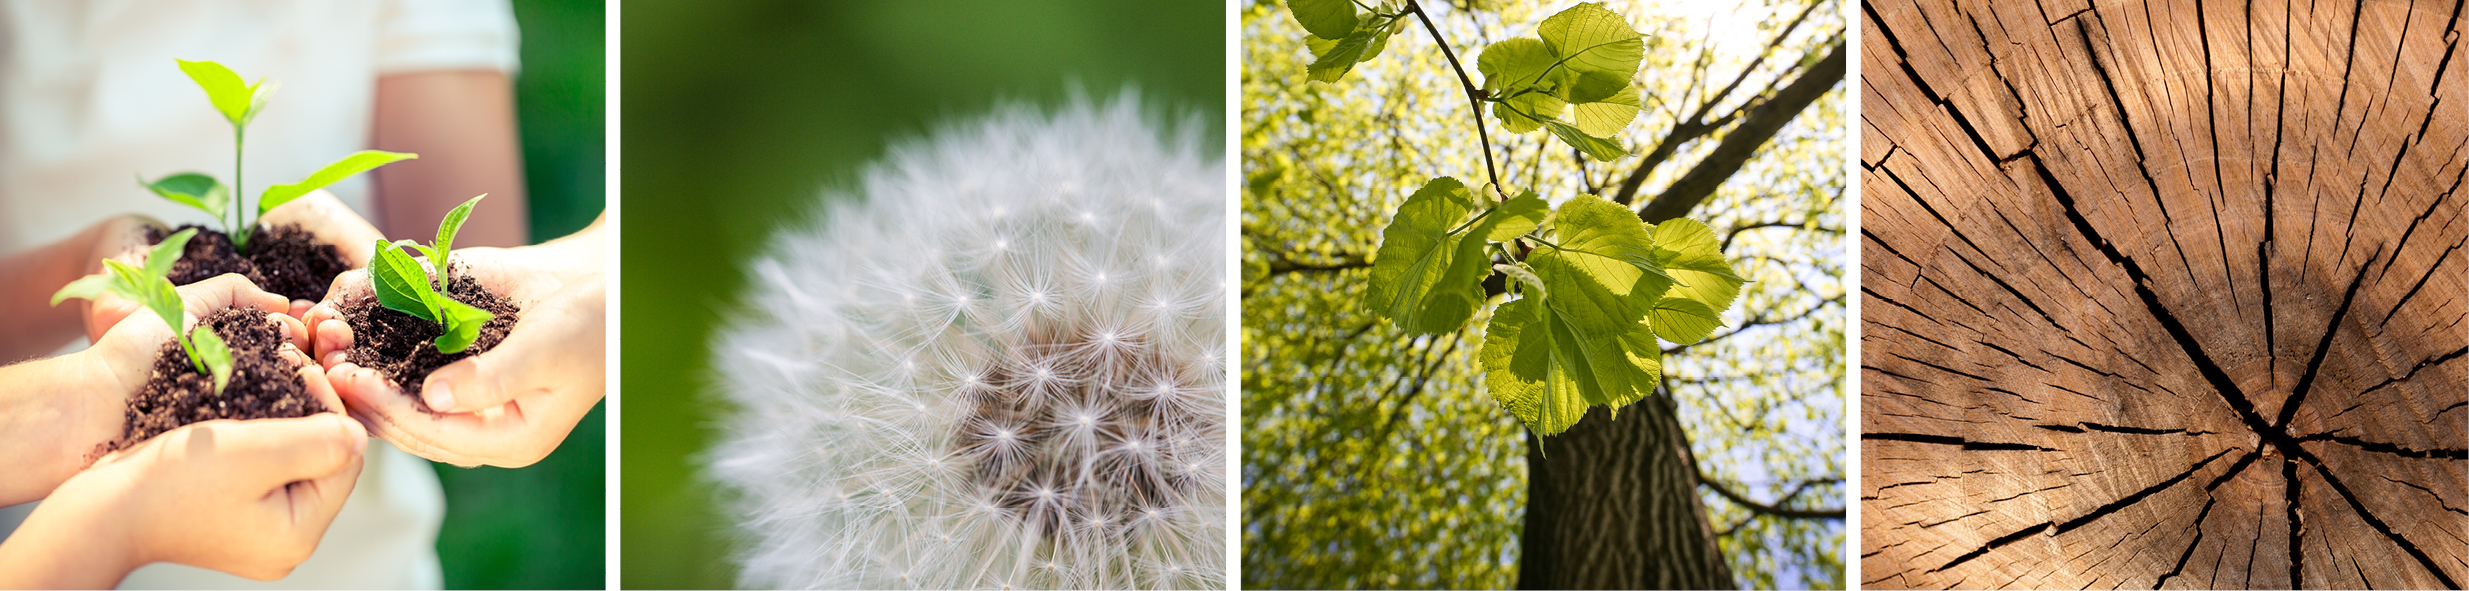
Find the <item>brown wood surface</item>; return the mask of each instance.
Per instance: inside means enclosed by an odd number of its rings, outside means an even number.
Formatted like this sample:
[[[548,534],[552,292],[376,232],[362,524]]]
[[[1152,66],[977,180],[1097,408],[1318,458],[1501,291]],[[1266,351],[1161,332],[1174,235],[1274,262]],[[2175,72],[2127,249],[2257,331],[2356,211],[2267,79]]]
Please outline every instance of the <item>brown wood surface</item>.
[[[1874,588],[2458,588],[2469,583],[2469,212],[2469,60],[2462,2],[2134,2],[1871,2],[1863,7],[1862,585]]]

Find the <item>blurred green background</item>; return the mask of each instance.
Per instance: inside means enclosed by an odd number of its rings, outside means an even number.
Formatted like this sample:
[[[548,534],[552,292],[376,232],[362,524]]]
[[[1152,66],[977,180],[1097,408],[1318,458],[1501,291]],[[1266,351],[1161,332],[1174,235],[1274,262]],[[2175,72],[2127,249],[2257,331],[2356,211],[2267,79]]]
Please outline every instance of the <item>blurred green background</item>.
[[[728,519],[716,511],[694,463],[716,418],[706,348],[715,321],[732,308],[741,282],[738,268],[783,220],[800,220],[825,188],[850,188],[861,169],[899,140],[921,136],[942,121],[979,114],[1007,99],[1059,105],[1077,89],[1104,99],[1129,83],[1169,116],[1194,115],[1212,154],[1223,143],[1226,4],[1212,0],[733,1],[636,0],[624,3],[622,19],[623,236],[621,384],[624,400],[620,586],[631,588],[727,588],[735,583]]]
[[[447,497],[447,513],[437,544],[446,588],[505,588],[528,589],[597,588],[605,587],[605,403],[589,413],[552,455],[523,469],[436,467]],[[579,230],[599,215],[605,205],[604,7],[599,0],[515,0],[514,5],[521,32],[521,67],[515,86],[533,238],[552,239]]]

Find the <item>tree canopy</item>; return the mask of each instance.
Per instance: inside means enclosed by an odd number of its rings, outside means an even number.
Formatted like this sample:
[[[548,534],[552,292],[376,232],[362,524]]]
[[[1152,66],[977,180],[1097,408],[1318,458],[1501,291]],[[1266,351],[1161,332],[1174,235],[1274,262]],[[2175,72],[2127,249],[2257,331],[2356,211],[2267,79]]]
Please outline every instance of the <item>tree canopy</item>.
[[[1281,3],[1260,0],[1243,10],[1242,136],[1244,585],[1248,587],[1506,587],[1515,584],[1526,489],[1526,428],[1482,390],[1482,327],[1499,306],[1486,304],[1462,330],[1411,336],[1366,306],[1367,279],[1390,213],[1433,177],[1452,176],[1480,186],[1490,171],[1459,80],[1430,33],[1435,28],[1474,77],[1475,48],[1526,35],[1572,2],[1499,1],[1423,6],[1433,26],[1399,26],[1377,53],[1329,82],[1313,81],[1310,36]],[[1666,348],[1659,391],[1675,399],[1705,483],[1698,489],[1734,572],[1749,587],[1843,585],[1845,269],[1843,22],[1836,2],[1751,2],[1737,8],[1609,3],[1646,37],[1638,120],[1612,139],[1630,154],[1601,163],[1549,134],[1490,133],[1500,184],[1511,194],[1530,189],[1554,204],[1591,193],[1651,215],[1690,217],[1709,225],[1746,284],[1738,304],[1704,343]]]

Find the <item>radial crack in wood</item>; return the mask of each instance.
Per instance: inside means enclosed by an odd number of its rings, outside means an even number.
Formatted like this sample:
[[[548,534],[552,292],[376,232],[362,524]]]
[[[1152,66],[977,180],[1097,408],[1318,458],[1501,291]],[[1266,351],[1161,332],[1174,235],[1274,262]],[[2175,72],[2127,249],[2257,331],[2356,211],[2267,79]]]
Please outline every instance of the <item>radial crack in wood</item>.
[[[1863,4],[1862,567],[1864,587],[2458,588],[2469,581],[2469,220],[2469,70],[2463,2],[2251,3],[1903,0]]]

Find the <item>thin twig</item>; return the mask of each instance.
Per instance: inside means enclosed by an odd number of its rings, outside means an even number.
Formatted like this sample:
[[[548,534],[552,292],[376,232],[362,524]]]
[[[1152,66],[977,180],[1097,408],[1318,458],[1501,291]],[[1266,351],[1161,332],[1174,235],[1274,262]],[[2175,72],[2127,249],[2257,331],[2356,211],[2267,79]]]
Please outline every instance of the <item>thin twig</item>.
[[[1446,41],[1427,14],[1415,0],[1408,0],[1406,11],[1415,14],[1434,38],[1435,45],[1439,47],[1455,72],[1470,102],[1469,107],[1476,124],[1479,139],[1493,188],[1504,202],[1508,197],[1501,185],[1491,149],[1487,129],[1483,122],[1481,113],[1482,91],[1474,85]]]
[[[1845,519],[1845,511],[1842,507],[1810,509],[1789,509],[1754,501],[1741,494],[1731,490],[1700,472],[1698,476],[1701,484],[1738,505],[1755,513],[1785,518],[1802,519]],[[1840,482],[1840,478],[1821,478],[1802,482],[1803,487],[1813,483]],[[1794,493],[1778,500],[1779,504],[1798,494]]]

